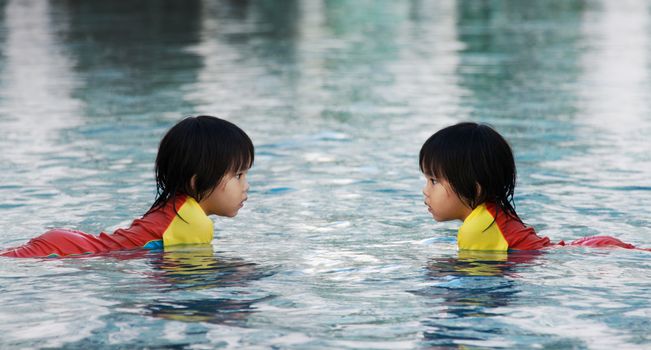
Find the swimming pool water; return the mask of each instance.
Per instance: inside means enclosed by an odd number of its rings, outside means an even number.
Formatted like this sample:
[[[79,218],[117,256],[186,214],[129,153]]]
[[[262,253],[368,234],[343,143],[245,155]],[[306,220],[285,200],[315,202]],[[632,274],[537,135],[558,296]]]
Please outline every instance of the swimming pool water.
[[[318,349],[509,348],[644,349],[651,346],[651,255],[646,251],[567,249],[508,254],[457,252],[455,236],[459,223],[434,223],[423,204],[417,154],[426,137],[443,126],[466,120],[490,123],[512,143],[518,167],[517,210],[526,222],[554,241],[607,233],[639,246],[651,247],[650,64],[651,34],[649,5],[635,1],[378,1],[364,0],[210,1],[204,0],[107,2],[7,0],[0,3],[0,248],[19,244],[52,227],[64,227],[99,233],[123,226],[146,211],[154,199],[153,164],[158,141],[167,128],[184,115],[211,114],[231,120],[248,132],[256,146],[256,163],[250,173],[251,190],[245,207],[235,219],[216,219],[216,234],[212,246],[181,247],[163,252],[124,252],[70,259],[0,259],[0,348],[241,348]]]

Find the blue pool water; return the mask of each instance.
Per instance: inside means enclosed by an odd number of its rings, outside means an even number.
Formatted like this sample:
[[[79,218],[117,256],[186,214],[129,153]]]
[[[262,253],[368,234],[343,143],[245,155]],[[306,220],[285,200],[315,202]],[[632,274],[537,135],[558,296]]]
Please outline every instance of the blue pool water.
[[[164,131],[184,115],[211,114],[230,119],[249,133],[256,146],[256,163],[250,174],[251,189],[248,203],[235,219],[217,218],[213,246],[185,247],[163,252],[126,252],[72,259],[28,260],[0,259],[0,348],[210,348],[341,349],[506,348],[645,349],[651,347],[651,253],[625,250],[556,249],[535,253],[502,254],[457,252],[455,242],[457,223],[434,223],[423,204],[417,153],[427,136],[442,127],[465,119],[493,124],[512,143],[518,163],[517,209],[526,222],[556,242],[605,233],[642,247],[651,247],[651,8],[642,1],[418,1],[361,0],[211,1],[205,0],[120,2],[0,0],[0,247],[15,246],[52,227],[64,227],[99,233],[125,225],[148,209],[154,195],[152,167],[158,142]]]

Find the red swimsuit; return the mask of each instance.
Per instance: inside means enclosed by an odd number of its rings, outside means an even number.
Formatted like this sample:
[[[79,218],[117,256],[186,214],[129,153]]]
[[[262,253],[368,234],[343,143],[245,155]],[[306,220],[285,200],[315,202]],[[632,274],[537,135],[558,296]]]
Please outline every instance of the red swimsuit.
[[[169,245],[189,243],[211,243],[213,236],[213,223],[205,214],[196,201],[191,197],[179,195],[174,202],[170,201],[161,208],[145,214],[142,218],[134,220],[129,228],[117,230],[111,234],[103,233],[96,235],[68,229],[53,229],[33,239],[21,246],[0,251],[0,256],[13,257],[58,257],[74,255],[99,253],[118,250],[125,250],[138,248],[159,249]]]
[[[546,237],[539,237],[533,228],[525,226],[522,222],[507,215],[502,210],[498,213],[496,204],[486,203],[476,207],[464,221],[463,225],[459,228],[458,239],[458,245],[460,249],[471,250],[490,250],[495,251],[518,250],[538,250],[555,245],[566,246],[564,241],[554,244]],[[579,239],[567,244],[571,246],[604,247],[620,247],[630,249],[637,247],[623,242],[616,238],[608,236],[593,236]]]

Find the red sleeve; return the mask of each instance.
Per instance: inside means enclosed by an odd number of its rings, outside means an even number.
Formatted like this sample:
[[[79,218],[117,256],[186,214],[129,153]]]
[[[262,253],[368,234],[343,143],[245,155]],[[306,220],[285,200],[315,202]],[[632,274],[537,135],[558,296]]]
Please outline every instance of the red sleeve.
[[[162,208],[146,214],[143,218],[134,220],[129,228],[116,230],[113,234],[102,233],[97,236],[74,230],[60,229],[51,230],[33,239],[21,246],[0,251],[0,256],[17,257],[35,257],[62,256],[97,253],[118,250],[140,248],[146,246],[149,242],[162,240],[162,236],[176,215],[173,207],[180,208],[188,197],[178,196],[174,205],[170,202]]]

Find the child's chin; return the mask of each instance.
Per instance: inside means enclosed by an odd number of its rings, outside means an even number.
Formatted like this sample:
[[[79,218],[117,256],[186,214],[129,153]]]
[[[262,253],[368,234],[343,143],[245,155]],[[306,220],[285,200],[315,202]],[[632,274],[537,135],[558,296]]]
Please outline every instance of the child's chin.
[[[436,222],[442,222],[449,221],[449,219],[443,218],[437,216],[436,217],[433,213],[432,216]]]
[[[218,216],[232,218],[236,216],[237,216],[238,212],[237,209],[236,211],[228,213],[223,213],[217,214]]]

